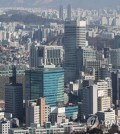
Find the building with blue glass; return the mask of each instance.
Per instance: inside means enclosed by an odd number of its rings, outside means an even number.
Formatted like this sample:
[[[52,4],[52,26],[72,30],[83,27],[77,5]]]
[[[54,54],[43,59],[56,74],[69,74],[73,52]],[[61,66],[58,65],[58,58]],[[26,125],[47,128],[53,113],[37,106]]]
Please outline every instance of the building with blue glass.
[[[71,105],[73,106],[69,106],[65,107],[65,111],[66,117],[70,119],[70,118],[73,119],[75,114],[78,116],[78,105]]]
[[[64,72],[63,68],[57,68],[49,66],[46,68],[47,67],[42,67],[35,69],[35,68],[28,70],[27,69],[25,73],[26,89],[25,96],[26,100],[39,99],[41,97],[45,97],[46,103],[51,106],[56,106],[58,102],[64,102]]]

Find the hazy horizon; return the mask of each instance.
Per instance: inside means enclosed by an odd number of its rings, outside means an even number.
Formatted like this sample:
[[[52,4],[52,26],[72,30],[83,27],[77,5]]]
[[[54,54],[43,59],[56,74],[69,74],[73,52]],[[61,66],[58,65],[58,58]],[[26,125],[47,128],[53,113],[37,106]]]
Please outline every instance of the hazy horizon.
[[[109,7],[107,8],[111,7],[110,8],[119,6],[120,4],[120,0],[33,0],[35,1],[31,0],[0,0],[0,7],[16,7],[14,6],[19,7],[41,7],[46,8],[51,7],[55,8],[59,7],[60,4],[63,4],[65,6],[70,3],[71,4],[73,8],[96,8]]]

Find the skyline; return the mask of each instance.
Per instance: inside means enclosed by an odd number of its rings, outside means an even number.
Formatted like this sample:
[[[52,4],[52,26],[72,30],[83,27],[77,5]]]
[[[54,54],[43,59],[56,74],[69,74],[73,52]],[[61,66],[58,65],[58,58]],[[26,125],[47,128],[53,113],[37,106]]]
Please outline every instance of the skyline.
[[[15,7],[34,7],[49,8],[47,7],[52,8],[60,7],[58,6],[62,4],[65,6],[66,6],[70,3],[71,4],[73,8],[79,8],[77,7],[84,8],[101,8],[108,7],[112,8],[113,7],[117,7],[120,3],[120,1],[118,0],[99,0],[101,1],[95,0],[89,0],[91,1],[85,0],[43,0],[45,1],[39,0],[34,0],[34,4],[32,1],[33,0],[1,0],[0,3],[0,7],[12,7],[10,6]]]

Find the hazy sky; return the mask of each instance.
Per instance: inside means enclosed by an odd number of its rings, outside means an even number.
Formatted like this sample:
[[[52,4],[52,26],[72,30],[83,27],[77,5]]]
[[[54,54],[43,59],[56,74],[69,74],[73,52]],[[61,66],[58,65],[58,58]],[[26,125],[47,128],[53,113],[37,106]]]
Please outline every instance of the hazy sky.
[[[73,7],[78,7],[89,8],[108,7],[114,7],[120,5],[120,0],[0,0],[0,4],[1,8],[3,6],[7,7],[10,6],[22,6],[37,7],[57,7],[61,4],[65,5],[65,6],[69,3],[71,3]]]

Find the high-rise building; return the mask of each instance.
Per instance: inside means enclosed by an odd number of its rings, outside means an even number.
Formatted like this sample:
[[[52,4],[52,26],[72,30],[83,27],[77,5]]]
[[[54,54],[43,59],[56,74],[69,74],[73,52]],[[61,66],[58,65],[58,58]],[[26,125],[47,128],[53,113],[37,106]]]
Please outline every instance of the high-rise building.
[[[63,5],[60,5],[59,10],[59,19],[63,20],[64,18],[64,12]]]
[[[93,48],[89,46],[85,46],[87,47],[79,47],[77,51],[77,58],[78,62],[77,67],[78,73],[80,71],[84,71],[85,69],[85,64],[86,62],[91,60],[94,61],[96,60],[96,50]]]
[[[46,106],[45,98],[41,98],[37,100],[28,100],[26,103],[26,125],[29,126],[33,123],[36,123],[41,125],[42,127],[46,121],[47,123],[48,121],[48,119],[50,111],[50,108],[47,104]]]
[[[55,66],[53,65],[48,65],[50,66],[45,66],[35,69],[26,70],[25,74],[26,82],[26,100],[39,99],[41,97],[45,97],[46,103],[48,105],[52,106],[56,106],[57,102],[63,102],[64,104],[64,70],[61,68],[55,68]]]
[[[115,69],[120,69],[120,48],[116,49],[111,49],[110,54],[112,67]]]
[[[77,69],[77,48],[80,46],[85,46],[86,44],[86,22],[84,21],[80,21],[76,20],[78,21],[69,21],[65,23],[65,27],[64,30],[65,28],[64,41],[65,57],[65,62],[64,66],[65,70],[65,82],[74,81],[76,79]]]
[[[41,45],[37,44],[36,46],[36,44],[32,44],[30,51],[30,67],[37,67],[43,65],[48,65],[52,64],[57,65],[61,65],[63,61],[63,47],[61,46],[49,46]]]
[[[67,20],[71,20],[72,18],[72,8],[70,4],[67,6]]]
[[[98,109],[97,110],[98,106],[98,94],[97,85],[92,85],[94,86],[85,87],[83,90],[83,114],[86,116],[90,114],[95,114],[96,113]]]
[[[5,110],[7,113],[11,113],[14,115],[12,116],[21,120],[23,119],[23,89],[22,84],[16,83],[16,68],[17,67],[13,66],[13,74],[11,78],[10,76],[10,80],[9,85],[8,83],[5,87]]]
[[[114,72],[112,72],[112,94],[113,104],[115,105],[119,105],[120,107],[120,72],[118,71]]]

